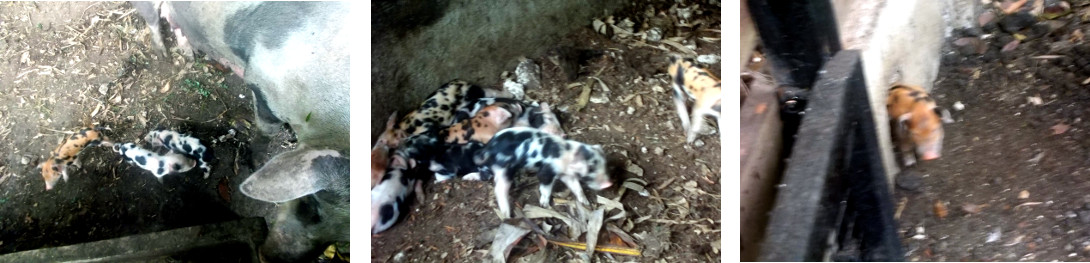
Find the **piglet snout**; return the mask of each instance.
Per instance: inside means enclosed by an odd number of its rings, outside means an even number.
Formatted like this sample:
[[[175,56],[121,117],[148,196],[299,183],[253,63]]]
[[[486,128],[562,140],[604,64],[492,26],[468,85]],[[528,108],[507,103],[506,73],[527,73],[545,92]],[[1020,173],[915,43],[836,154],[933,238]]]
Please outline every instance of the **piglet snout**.
[[[942,156],[937,152],[926,152],[921,156],[921,160],[926,161],[937,159]]]

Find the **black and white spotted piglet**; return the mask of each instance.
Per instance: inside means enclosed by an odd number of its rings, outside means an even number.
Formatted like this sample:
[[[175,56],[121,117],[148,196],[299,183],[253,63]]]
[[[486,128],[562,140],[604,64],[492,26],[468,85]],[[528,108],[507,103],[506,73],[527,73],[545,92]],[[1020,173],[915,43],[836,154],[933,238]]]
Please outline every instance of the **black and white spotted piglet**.
[[[593,189],[598,190],[610,187],[612,183],[609,175],[606,171],[606,162],[603,151],[599,145],[590,145],[575,141],[567,140],[535,128],[517,127],[503,130],[490,140],[486,146],[475,155],[474,160],[480,167],[482,178],[495,178],[495,193],[500,211],[504,218],[511,216],[509,197],[510,188],[521,171],[536,169],[540,184],[540,204],[544,207],[548,207],[554,182],[558,180],[564,183],[572,192],[580,203],[590,204],[582,190],[582,183]]]
[[[163,176],[170,174],[186,172],[195,167],[196,163],[195,161],[183,155],[177,153],[171,152],[164,154],[159,154],[146,149],[141,148],[133,143],[127,143],[123,144],[114,144],[114,150],[119,153],[125,161],[152,172],[155,177],[161,182]]]
[[[372,224],[372,234],[377,234],[390,228],[408,213],[408,206],[412,197],[412,190],[414,185],[419,189],[418,178],[411,176],[411,171],[405,157],[395,154],[389,161],[390,163],[386,170],[380,182],[371,190]]]
[[[149,142],[154,146],[163,146],[171,151],[176,152],[197,160],[197,163],[204,175],[204,178],[208,178],[211,170],[211,163],[215,159],[212,150],[201,144],[199,139],[173,131],[159,129],[151,131],[145,136],[144,140]]]

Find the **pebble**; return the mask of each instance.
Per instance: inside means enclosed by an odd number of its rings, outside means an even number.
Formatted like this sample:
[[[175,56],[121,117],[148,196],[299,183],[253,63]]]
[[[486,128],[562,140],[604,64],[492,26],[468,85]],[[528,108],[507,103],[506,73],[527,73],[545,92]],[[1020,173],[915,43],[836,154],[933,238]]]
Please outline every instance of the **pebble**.
[[[657,155],[663,155],[665,150],[660,147],[655,147],[653,150],[653,152]],[[1088,206],[1090,206],[1090,203],[1088,203]]]
[[[720,60],[720,56],[712,54],[707,54],[709,55],[701,55],[697,56],[696,60],[700,63],[709,64],[718,64]]]
[[[1090,211],[1079,211],[1078,213],[1077,211],[1077,216],[1080,222],[1084,224],[1090,224]]]
[[[540,87],[540,82],[539,78],[540,72],[540,67],[533,62],[535,61],[525,58],[521,58],[520,62],[517,66],[515,73],[518,83],[523,84],[526,88],[533,89]]]
[[[1072,251],[1074,250],[1074,246],[1070,244],[1067,244],[1062,248],[1066,251]]]
[[[923,183],[922,181],[922,177],[917,174],[913,172],[903,172],[895,178],[895,183],[897,187],[904,190],[913,191],[918,191],[921,187]]]
[[[1001,29],[1007,32],[1012,33],[1016,33],[1021,30],[1032,25],[1037,22],[1037,18],[1027,12],[1018,12],[1003,17],[998,23]]]
[[[1080,217],[1075,213],[1077,212],[1072,211],[1068,211],[1064,213],[1064,216],[1068,218],[1073,218]]]
[[[697,147],[701,147],[705,145],[705,142],[699,139],[698,139],[694,142],[694,146]]]
[[[20,159],[21,164],[25,165],[29,163],[30,161],[28,157],[24,156]]]

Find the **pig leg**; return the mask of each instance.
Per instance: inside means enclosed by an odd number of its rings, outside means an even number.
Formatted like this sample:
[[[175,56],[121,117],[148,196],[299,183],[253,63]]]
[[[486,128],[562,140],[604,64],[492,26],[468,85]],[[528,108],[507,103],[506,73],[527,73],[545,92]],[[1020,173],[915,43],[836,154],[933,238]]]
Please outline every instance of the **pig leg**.
[[[585,205],[589,205],[589,202],[585,195],[583,191],[582,186],[578,179],[578,175],[560,174],[560,180],[570,189],[572,193],[577,199],[581,203]]]
[[[674,85],[674,102],[681,121],[682,126],[683,130],[688,131],[690,128],[690,120],[688,110],[685,106],[684,95],[680,89],[681,88]]]
[[[894,119],[892,127],[893,127],[892,136],[895,141],[897,150],[901,155],[903,166],[908,167],[914,165],[916,161],[913,149],[913,144],[907,133],[901,125]]]
[[[555,174],[550,168],[546,167],[537,172],[540,179],[539,189],[540,195],[539,204],[543,207],[550,207],[551,196],[553,189],[554,182],[556,181]]]
[[[510,217],[511,213],[509,194],[512,183],[504,168],[493,168],[495,182],[495,186],[494,190],[498,207],[500,211],[502,220]]]

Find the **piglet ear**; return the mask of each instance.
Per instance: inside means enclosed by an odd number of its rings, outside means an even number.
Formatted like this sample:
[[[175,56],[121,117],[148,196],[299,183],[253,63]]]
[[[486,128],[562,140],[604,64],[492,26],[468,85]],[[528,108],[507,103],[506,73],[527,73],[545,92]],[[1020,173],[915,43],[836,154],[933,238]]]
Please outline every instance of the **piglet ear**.
[[[301,147],[301,148],[278,155],[272,159],[243,182],[240,187],[242,193],[249,197],[267,202],[282,203],[326,189],[347,194],[349,187],[349,158],[333,150],[318,150]]]
[[[954,121],[951,116],[950,112],[944,108],[940,107],[935,107],[934,109],[935,113],[939,115],[943,123],[953,123]]]
[[[386,124],[386,130],[392,130],[396,121],[397,113],[397,111],[394,111],[390,116]]]
[[[898,128],[901,130],[908,130],[907,123],[911,117],[911,113],[906,113],[899,116],[898,116],[897,120]]]

